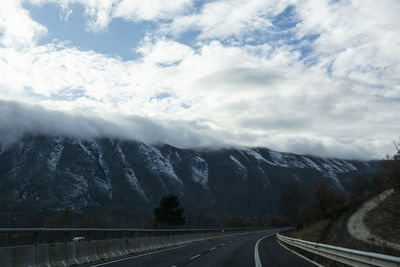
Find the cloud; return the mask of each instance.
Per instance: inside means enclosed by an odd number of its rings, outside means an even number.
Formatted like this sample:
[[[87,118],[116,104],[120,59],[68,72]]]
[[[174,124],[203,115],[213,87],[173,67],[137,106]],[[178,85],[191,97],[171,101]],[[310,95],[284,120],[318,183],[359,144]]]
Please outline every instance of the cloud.
[[[21,48],[30,47],[35,45],[38,38],[39,38],[47,33],[47,29],[42,25],[32,20],[29,15],[29,12],[21,7],[20,1],[0,1],[0,45],[5,46],[13,46]]]
[[[248,1],[238,0],[224,0],[209,2],[204,4],[198,13],[193,13],[175,18],[170,24],[166,24],[162,29],[163,32],[170,33],[177,35],[186,31],[191,31],[198,30],[200,33],[197,38],[200,39],[209,39],[216,38],[221,40],[226,39],[232,36],[240,38],[256,31],[264,31],[273,27],[271,18],[284,10],[291,1],[272,1],[252,0]]]
[[[189,46],[173,41],[162,38],[157,40],[153,40],[150,38],[146,38],[144,41],[142,46],[136,49],[136,52],[142,54],[143,58],[148,62],[152,64],[164,64],[168,65],[171,64],[178,63],[187,57],[191,56],[195,51]]]
[[[197,143],[199,147],[206,147],[210,146],[217,147],[224,145],[222,142],[210,136],[198,133],[199,129],[189,122],[165,121],[158,121],[138,116],[122,116],[118,115],[110,116],[107,119],[85,115],[79,112],[69,113],[45,109],[36,105],[32,105],[11,101],[4,101],[0,100],[0,145],[6,146],[20,139],[26,134],[39,134],[50,135],[56,137],[67,137],[81,139],[105,138],[105,137],[139,141],[152,144],[159,143],[165,143],[180,147],[191,147],[193,143]],[[166,127],[171,124],[174,127]]]
[[[251,1],[218,1],[206,2],[196,9],[190,1],[160,2],[142,12],[136,1],[75,1],[65,0],[56,2],[67,10],[70,5],[78,3],[85,6],[90,30],[104,30],[115,17],[131,21],[149,20],[157,23],[158,29],[148,34],[134,50],[139,54],[139,58],[127,61],[92,51],[82,51],[72,44],[54,41],[43,45],[37,45],[36,40],[45,34],[46,28],[31,19],[28,12],[16,2],[0,5],[0,39],[0,71],[3,75],[0,85],[0,95],[5,132],[14,132],[16,137],[28,131],[85,138],[104,136],[130,138],[147,142],[164,142],[181,147],[232,145],[243,146],[264,146],[279,150],[349,158],[380,158],[393,151],[392,141],[399,137],[400,118],[396,111],[400,109],[400,63],[398,30],[400,22],[396,17],[400,7],[397,1],[386,3],[371,1]],[[291,5],[298,23],[288,28],[280,29],[273,21]],[[188,31],[197,32],[196,42],[185,42],[180,35]],[[38,5],[50,2],[46,0],[29,0]],[[274,41],[267,38],[271,32],[276,33]],[[12,135],[1,134],[4,141]],[[16,18],[7,18],[8,14],[14,14]],[[18,101],[27,105],[8,101]]]
[[[250,89],[260,90],[277,83],[283,80],[283,74],[273,70],[269,69],[252,68],[242,67],[232,67],[210,74],[200,79],[198,82],[202,84],[207,88],[214,88],[220,86],[223,81],[224,81],[225,86],[218,89],[220,90],[225,89],[232,92],[234,90],[243,90],[244,87],[247,90],[252,90]]]
[[[296,34],[299,39],[311,33],[318,33],[319,37],[311,44],[317,57],[321,68],[326,67],[333,75],[349,79],[363,84],[364,90],[371,94],[389,94],[393,96],[394,91],[397,96],[400,88],[396,74],[399,72],[400,53],[393,53],[400,45],[400,37],[397,33],[400,22],[397,15],[400,11],[400,4],[396,1],[387,1],[380,3],[373,1],[300,1],[296,7],[301,21],[296,27]],[[382,84],[386,90],[381,90]]]
[[[187,9],[191,8],[193,4],[193,0],[186,0],[166,1],[160,0],[146,1],[142,1],[122,0],[116,7],[113,13],[113,17],[120,17],[127,20],[137,21],[144,20],[150,21],[159,20],[171,19],[179,15],[184,14]]]

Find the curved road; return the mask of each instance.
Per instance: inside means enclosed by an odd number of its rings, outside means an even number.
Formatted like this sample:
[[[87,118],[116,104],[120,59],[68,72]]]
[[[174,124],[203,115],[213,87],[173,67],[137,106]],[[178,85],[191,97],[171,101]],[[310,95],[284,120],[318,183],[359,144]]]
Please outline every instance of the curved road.
[[[183,266],[192,267],[201,267],[206,266],[210,267],[217,266],[254,266],[258,267],[273,266],[294,266],[298,267],[307,266],[316,266],[311,263],[297,256],[279,245],[276,240],[275,234],[279,230],[267,230],[262,232],[223,237],[196,242],[185,246],[150,252],[97,264],[91,266],[123,267],[134,266],[150,266],[155,267],[159,266],[168,267],[179,267]]]

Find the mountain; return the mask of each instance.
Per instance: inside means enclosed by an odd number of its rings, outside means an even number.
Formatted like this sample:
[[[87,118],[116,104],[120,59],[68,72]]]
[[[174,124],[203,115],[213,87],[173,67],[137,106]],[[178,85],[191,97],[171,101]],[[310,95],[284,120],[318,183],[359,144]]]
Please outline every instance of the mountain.
[[[18,142],[3,148],[0,152],[0,205],[2,211],[58,211],[65,208],[80,211],[87,210],[114,209],[149,215],[162,197],[170,193],[178,195],[183,208],[202,211],[212,216],[225,217],[237,213],[249,218],[258,216],[279,214],[277,203],[282,187],[290,180],[296,180],[306,192],[311,192],[314,181],[323,181],[335,187],[345,195],[353,193],[356,180],[370,181],[377,172],[380,162],[367,162],[324,158],[279,152],[264,148],[255,148],[208,150],[181,149],[167,145],[149,145],[137,142],[107,139],[97,139],[88,141],[57,137],[28,135]]]

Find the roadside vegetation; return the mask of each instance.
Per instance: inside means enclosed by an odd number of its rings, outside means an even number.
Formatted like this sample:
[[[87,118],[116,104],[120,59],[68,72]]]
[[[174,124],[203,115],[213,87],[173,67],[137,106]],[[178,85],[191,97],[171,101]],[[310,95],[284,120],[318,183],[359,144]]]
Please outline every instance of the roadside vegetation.
[[[400,193],[396,190],[391,196],[386,199],[376,208],[369,212],[365,218],[365,223],[368,229],[370,229],[371,233],[381,237],[385,240],[395,243],[400,244],[400,217],[397,215],[400,209],[399,202],[400,204]]]
[[[378,207],[369,212],[366,217],[365,223],[372,233],[382,237],[384,239],[395,243],[400,244],[400,149],[399,145],[396,146],[397,153],[390,159],[385,162],[382,169],[381,176],[382,182],[385,189],[394,189],[394,193],[384,201],[380,203]]]
[[[317,183],[315,184],[311,195],[305,205],[300,207],[296,215],[291,217],[291,221],[297,230],[285,234],[288,236],[319,243],[323,243],[360,250],[371,251],[398,256],[400,256],[400,252],[390,248],[384,247],[379,247],[364,243],[351,237],[347,231],[347,221],[352,214],[366,201],[383,191],[393,188],[394,193],[377,207],[367,214],[365,223],[370,231],[386,240],[396,243],[400,243],[400,150],[398,145],[396,145],[397,152],[394,156],[385,160],[382,165],[379,174],[373,182],[368,184],[359,184],[358,187],[362,189],[352,196],[345,198],[336,190],[327,184]],[[288,194],[283,192],[281,196],[282,203],[286,203],[290,206],[297,205],[293,199],[291,203]],[[290,189],[293,195],[297,190]],[[294,185],[288,185],[288,189]],[[281,212],[285,212],[284,208]]]

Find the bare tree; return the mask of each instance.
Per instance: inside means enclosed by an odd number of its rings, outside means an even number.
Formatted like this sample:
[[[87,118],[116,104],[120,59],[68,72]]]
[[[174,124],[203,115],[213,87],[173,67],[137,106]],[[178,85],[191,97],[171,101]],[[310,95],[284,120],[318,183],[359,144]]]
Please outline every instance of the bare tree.
[[[400,143],[398,144],[395,143],[396,153],[390,160],[389,156],[388,158],[383,164],[381,174],[381,178],[384,185],[387,188],[398,190],[400,190]]]
[[[305,197],[304,189],[302,189],[300,183],[294,179],[289,179],[283,187],[278,202],[279,208],[283,215],[293,219],[297,218],[298,216],[301,205]]]
[[[384,211],[389,214],[394,218],[400,218],[400,144],[395,144],[396,153],[390,160],[390,158],[383,163],[381,171],[381,180],[385,189],[394,189],[394,193],[391,194],[388,199],[380,203],[379,202],[379,207]]]
[[[345,200],[338,190],[334,188],[325,182],[319,181],[314,184],[314,188],[313,195],[315,199],[321,213],[323,217],[330,217],[334,215],[334,213],[340,212],[344,208]]]

